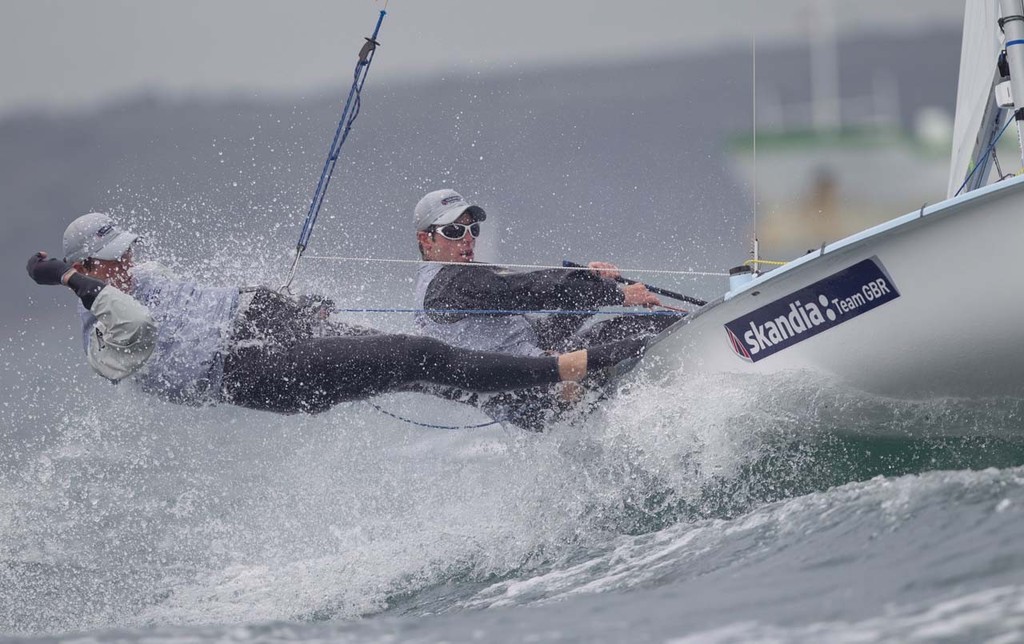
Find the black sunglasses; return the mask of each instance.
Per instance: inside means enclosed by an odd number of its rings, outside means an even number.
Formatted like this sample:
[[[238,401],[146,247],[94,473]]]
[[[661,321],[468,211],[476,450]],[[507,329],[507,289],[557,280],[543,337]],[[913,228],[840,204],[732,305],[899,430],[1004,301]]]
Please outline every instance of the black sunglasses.
[[[480,224],[476,222],[468,225],[455,223],[433,228],[433,231],[439,233],[447,239],[455,241],[463,239],[468,231],[474,239],[479,237],[480,231]]]

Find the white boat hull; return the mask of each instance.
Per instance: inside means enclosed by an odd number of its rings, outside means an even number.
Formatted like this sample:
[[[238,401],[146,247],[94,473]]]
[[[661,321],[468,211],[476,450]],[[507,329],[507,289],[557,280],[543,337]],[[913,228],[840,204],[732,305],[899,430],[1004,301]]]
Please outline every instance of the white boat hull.
[[[1024,238],[1024,177],[1018,177],[901,217],[835,243],[762,276],[697,311],[659,336],[644,357],[640,371],[653,375],[666,372],[731,373],[771,376],[791,372],[814,372],[864,392],[899,398],[1024,396],[1024,302],[1018,286]]]

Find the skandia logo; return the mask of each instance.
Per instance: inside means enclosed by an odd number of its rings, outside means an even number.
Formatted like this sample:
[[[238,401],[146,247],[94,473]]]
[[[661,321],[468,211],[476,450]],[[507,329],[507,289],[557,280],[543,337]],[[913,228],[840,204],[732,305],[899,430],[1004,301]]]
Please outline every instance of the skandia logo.
[[[871,257],[764,306],[725,325],[728,338],[734,352],[746,361],[755,362],[852,319],[899,297],[899,293],[889,276],[884,272],[878,259]]]
[[[744,343],[753,355],[830,321],[836,321],[837,313],[829,307],[827,295],[819,295],[817,303],[809,302],[805,304],[798,300],[789,304],[790,312],[760,324],[751,321],[743,336]]]
[[[459,195],[455,194],[447,197],[441,200],[441,205],[446,206],[458,202],[463,201],[463,198]]]
[[[114,230],[114,226],[111,224],[106,224],[97,230],[96,235],[97,238],[102,238],[104,237]]]

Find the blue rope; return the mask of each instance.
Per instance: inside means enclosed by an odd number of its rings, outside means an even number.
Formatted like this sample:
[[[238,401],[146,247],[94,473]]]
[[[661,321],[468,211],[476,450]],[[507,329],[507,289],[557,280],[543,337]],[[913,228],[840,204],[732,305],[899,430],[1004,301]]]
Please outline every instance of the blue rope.
[[[372,36],[368,38],[361,51],[354,72],[353,82],[317,186],[297,246],[297,254],[301,255],[307,245],[317,218],[343,144],[347,138],[353,123],[359,113],[361,100],[361,91],[378,44],[377,37],[387,11],[381,10]]]
[[[961,193],[977,170],[981,167],[986,165],[985,161],[992,152],[999,141],[1009,126],[1015,119],[1011,117],[1007,119],[1006,123],[984,153],[971,171],[967,176],[962,184],[955,194],[954,196],[958,196]]]
[[[486,315],[513,315],[534,314],[557,315],[603,315],[626,316],[669,316],[684,317],[687,313],[679,311],[613,311],[591,310],[518,310],[496,309],[429,309],[381,308],[334,308],[331,313],[406,313]]]

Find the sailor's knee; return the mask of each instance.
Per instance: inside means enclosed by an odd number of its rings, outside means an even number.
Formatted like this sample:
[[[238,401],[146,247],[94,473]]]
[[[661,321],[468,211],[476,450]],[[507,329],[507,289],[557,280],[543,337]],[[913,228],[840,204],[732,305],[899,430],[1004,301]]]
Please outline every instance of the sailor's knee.
[[[401,335],[401,350],[404,355],[408,356],[418,364],[435,365],[446,360],[451,350],[450,346],[436,339],[423,336]]]

